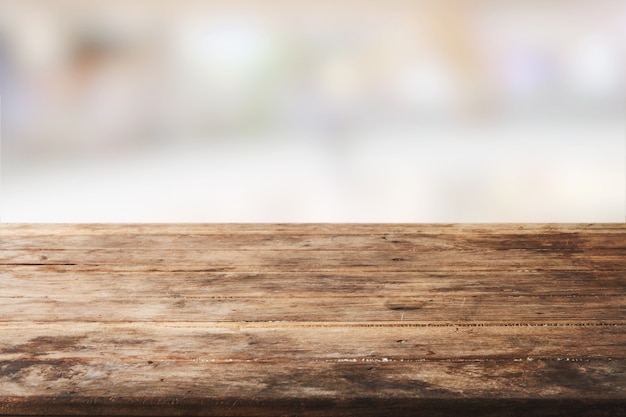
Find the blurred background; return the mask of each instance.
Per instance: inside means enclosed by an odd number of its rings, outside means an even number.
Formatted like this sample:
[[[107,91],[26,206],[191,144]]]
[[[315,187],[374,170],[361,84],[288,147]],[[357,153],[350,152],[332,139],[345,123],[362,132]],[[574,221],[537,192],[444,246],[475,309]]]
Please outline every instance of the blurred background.
[[[624,222],[626,214],[626,1],[531,0],[323,0],[314,2],[293,0],[178,1],[170,0],[0,0],[1,222]]]

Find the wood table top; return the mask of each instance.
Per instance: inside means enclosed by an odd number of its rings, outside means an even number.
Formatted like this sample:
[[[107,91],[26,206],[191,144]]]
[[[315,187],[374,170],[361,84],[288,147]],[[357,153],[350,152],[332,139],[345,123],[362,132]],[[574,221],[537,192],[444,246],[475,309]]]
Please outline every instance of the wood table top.
[[[603,415],[626,415],[626,224],[1,224],[0,229],[0,415],[205,415],[209,416],[442,415]]]

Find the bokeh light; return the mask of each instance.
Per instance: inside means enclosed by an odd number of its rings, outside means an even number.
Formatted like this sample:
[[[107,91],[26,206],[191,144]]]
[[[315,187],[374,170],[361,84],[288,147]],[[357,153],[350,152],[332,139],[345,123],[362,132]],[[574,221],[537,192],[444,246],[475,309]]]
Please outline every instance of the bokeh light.
[[[2,154],[1,222],[561,222],[624,221],[626,210],[625,94],[626,90],[626,2],[610,0],[589,1],[397,0],[324,0],[316,2],[277,0],[234,1],[112,0],[3,0],[0,4],[0,78]]]

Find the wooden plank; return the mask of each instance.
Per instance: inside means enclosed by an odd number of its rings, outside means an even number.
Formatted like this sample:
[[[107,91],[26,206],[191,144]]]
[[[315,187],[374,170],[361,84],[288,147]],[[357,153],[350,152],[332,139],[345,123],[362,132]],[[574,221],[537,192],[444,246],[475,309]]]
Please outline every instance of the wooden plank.
[[[622,224],[517,224],[495,225],[326,224],[18,225],[0,225],[0,415],[329,415],[626,415],[626,226]]]
[[[0,252],[0,265],[86,265],[111,266],[111,270],[185,271],[236,272],[366,271],[370,272],[385,271],[389,272],[474,271],[498,271],[515,272],[538,271],[624,271],[622,256],[619,252],[591,257],[584,254],[564,254],[557,252],[544,252],[512,251],[505,255],[497,252],[455,253],[453,257],[450,252],[376,251],[310,251],[288,250],[272,251],[268,250],[256,251],[209,251],[199,250],[177,251],[139,251],[124,249],[100,249],[96,250],[58,250],[54,251],[36,250],[8,250]]]
[[[565,360],[612,359],[626,359],[626,350],[619,349],[623,341],[624,325],[534,326],[431,326],[412,323],[393,323],[375,326],[371,322],[353,323],[306,322],[260,323],[206,322],[198,323],[180,322],[112,323],[75,321],[66,323],[14,323],[0,325],[3,338],[0,342],[0,360],[44,360],[76,358],[103,361],[110,359],[128,361],[133,359],[158,361],[183,360],[207,362],[234,361],[281,361],[286,360],[309,361],[331,360],[350,362],[374,361],[379,363],[385,358],[396,361],[499,360],[558,358]],[[572,342],[581,338],[589,338],[585,344]]]
[[[203,234],[201,230],[195,230],[191,233],[164,233],[104,234],[95,232],[79,234],[70,230],[60,241],[57,234],[31,234],[24,232],[17,234],[0,234],[3,250],[35,249],[60,250],[116,249],[151,250],[238,250],[334,250],[339,251],[350,250],[354,251],[403,250],[425,252],[452,251],[489,251],[524,250],[536,252],[544,252],[557,249],[565,253],[579,253],[585,250],[625,249],[626,245],[626,235],[616,230],[604,233],[584,233],[568,231],[529,233],[525,230],[496,235],[490,234],[486,231],[473,231],[465,233],[443,233],[435,231],[428,231],[409,233],[385,233],[383,228],[376,234],[300,234],[295,232],[274,234],[260,233]]]
[[[420,361],[416,362],[388,360],[356,362],[341,360],[291,362],[278,364],[274,361],[242,362],[234,360],[214,363],[187,361],[106,361],[71,359],[66,360],[42,359],[1,362],[3,374],[11,376],[0,388],[1,395],[20,396],[40,396],[46,390],[50,396],[68,395],[73,392],[79,397],[118,397],[122,401],[127,397],[177,397],[182,398],[201,395],[211,398],[237,397],[273,400],[313,398],[393,398],[432,397],[444,399],[453,395],[464,397],[490,397],[500,395],[506,398],[535,398],[547,395],[556,398],[575,398],[584,390],[601,399],[624,399],[623,372],[626,368],[625,360],[600,361],[594,360],[546,360]]]
[[[73,296],[81,298],[99,296],[118,298],[139,297],[183,297],[268,297],[296,297],[302,294],[319,297],[352,297],[361,296],[370,297],[374,294],[379,297],[404,297],[412,294],[430,296],[470,297],[484,295],[529,296],[564,296],[568,297],[613,295],[620,294],[626,289],[621,271],[523,271],[512,274],[496,271],[427,272],[379,272],[374,280],[370,273],[343,271],[339,273],[294,272],[267,272],[261,273],[172,271],[103,271],[97,266],[87,269],[81,266],[13,266],[0,272],[1,298],[12,297],[51,297],[66,294],[66,284],[71,283]]]
[[[223,297],[209,298],[159,297],[142,299],[134,297],[113,298],[91,296],[76,298],[67,295],[63,298],[5,298],[0,305],[0,321],[72,321],[79,317],[85,321],[187,321],[191,322],[212,321],[323,321],[334,322],[357,321],[417,321],[423,323],[479,323],[490,322],[518,324],[523,323],[533,324],[561,322],[625,322],[626,297],[618,295],[613,296],[539,297],[526,296],[420,297],[308,297],[302,294],[297,297],[270,297]]]
[[[356,412],[366,415],[431,415],[447,408],[442,406],[451,402],[456,406],[451,411],[464,413],[463,404],[481,399],[491,405],[491,413],[511,404],[508,400],[523,400],[535,406],[526,411],[537,414],[537,410],[544,410],[543,415],[573,415],[583,405],[585,414],[602,415],[623,415],[625,361],[510,360],[415,362],[384,361],[376,362],[256,362],[252,363],[232,362],[214,363],[183,361],[99,361],[65,360],[35,360],[0,362],[2,373],[8,376],[0,388],[0,395],[5,396],[0,412],[8,414],[51,413],[68,415],[88,412],[115,415],[178,415],[185,413],[196,415],[273,415],[279,410],[294,415],[328,415],[339,410],[342,415],[352,415]],[[519,410],[509,410],[508,415],[519,415]]]

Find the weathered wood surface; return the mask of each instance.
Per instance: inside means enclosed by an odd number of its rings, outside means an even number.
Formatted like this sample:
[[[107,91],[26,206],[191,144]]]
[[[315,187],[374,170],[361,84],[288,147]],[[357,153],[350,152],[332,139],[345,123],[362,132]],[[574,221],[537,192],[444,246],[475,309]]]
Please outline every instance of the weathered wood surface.
[[[257,224],[159,225],[1,225],[0,230],[0,415],[450,415],[626,415],[626,224],[435,225],[361,224],[261,225]]]

